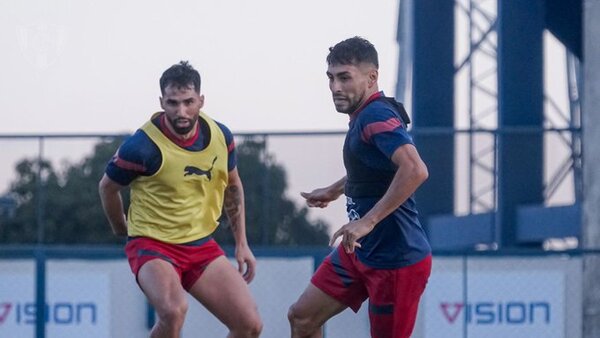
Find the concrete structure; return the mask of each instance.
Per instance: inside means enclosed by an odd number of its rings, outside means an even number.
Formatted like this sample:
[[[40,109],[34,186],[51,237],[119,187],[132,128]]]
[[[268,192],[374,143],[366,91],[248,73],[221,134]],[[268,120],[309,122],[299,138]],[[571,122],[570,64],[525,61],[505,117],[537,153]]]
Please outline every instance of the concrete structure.
[[[583,119],[584,167],[583,165],[584,181],[583,224],[582,247],[586,249],[600,249],[600,96],[600,19],[600,0],[585,0],[584,5],[584,79]],[[584,338],[591,338],[600,337],[600,257],[595,256],[587,256],[584,262],[584,278],[583,282],[584,298],[583,308],[584,324]]]

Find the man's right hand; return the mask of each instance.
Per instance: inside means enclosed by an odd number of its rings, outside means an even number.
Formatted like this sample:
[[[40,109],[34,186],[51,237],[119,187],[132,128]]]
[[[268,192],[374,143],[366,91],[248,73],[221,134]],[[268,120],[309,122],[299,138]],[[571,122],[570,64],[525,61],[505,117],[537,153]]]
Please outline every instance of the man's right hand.
[[[324,208],[328,206],[329,202],[335,200],[339,196],[335,196],[335,194],[332,194],[328,188],[320,188],[316,189],[309,193],[301,192],[301,196],[305,198],[308,206],[311,207],[315,207]]]
[[[323,208],[327,207],[330,202],[335,200],[344,193],[344,188],[346,181],[346,176],[342,177],[342,178],[326,188],[322,188],[316,189],[309,193],[301,192],[301,196],[305,198],[309,207],[316,207]]]

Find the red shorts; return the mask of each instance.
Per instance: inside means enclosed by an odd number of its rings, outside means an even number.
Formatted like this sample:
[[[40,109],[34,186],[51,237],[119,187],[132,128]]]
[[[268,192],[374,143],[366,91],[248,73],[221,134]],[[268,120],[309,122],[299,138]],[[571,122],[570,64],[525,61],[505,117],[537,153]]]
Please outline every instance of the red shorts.
[[[132,271],[137,278],[138,272],[142,265],[151,260],[156,259],[161,259],[171,264],[180,277],[181,283],[184,289],[189,290],[199,278],[208,264],[218,257],[224,255],[224,251],[220,247],[211,237],[188,244],[173,244],[162,242],[146,237],[138,237],[128,241],[125,247],[126,254]]]
[[[319,267],[311,280],[312,284],[324,292],[357,312],[364,301],[369,297],[369,316],[371,327],[371,336],[379,338],[409,338],[414,327],[420,298],[424,290],[431,271],[431,259],[430,255],[415,264],[397,269],[375,269],[362,264],[354,254],[348,254],[339,247],[327,257]]]

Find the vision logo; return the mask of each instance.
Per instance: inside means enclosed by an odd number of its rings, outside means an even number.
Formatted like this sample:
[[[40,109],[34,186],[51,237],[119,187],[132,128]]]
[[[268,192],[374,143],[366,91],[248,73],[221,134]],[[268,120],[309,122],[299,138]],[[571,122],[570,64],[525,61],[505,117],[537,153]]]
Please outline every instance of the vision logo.
[[[4,323],[8,317],[13,307],[13,304],[11,303],[0,303],[0,325]]]
[[[464,303],[441,303],[440,306],[442,312],[447,321],[451,324],[453,324],[457,318],[464,306]]]
[[[79,325],[84,323],[93,325],[97,325],[97,305],[92,302],[70,302],[65,301],[53,303],[45,304],[45,322],[63,325],[75,324]],[[0,327],[5,324],[12,323],[18,325],[32,325],[36,323],[36,312],[37,310],[35,302],[0,302]]]
[[[198,168],[194,166],[186,166],[184,169],[184,176],[196,175],[199,176],[206,176],[210,182],[212,176],[211,172],[214,167],[214,163],[215,163],[218,157],[216,155],[212,162],[212,164],[210,168],[206,170]]]
[[[499,325],[508,324],[512,325],[543,324],[550,324],[551,316],[551,304],[544,301],[535,302],[509,301],[504,303],[500,302],[487,302],[486,301],[471,303],[456,303],[444,302],[440,303],[440,309],[444,317],[449,324],[454,324],[462,313],[465,323],[475,325]]]

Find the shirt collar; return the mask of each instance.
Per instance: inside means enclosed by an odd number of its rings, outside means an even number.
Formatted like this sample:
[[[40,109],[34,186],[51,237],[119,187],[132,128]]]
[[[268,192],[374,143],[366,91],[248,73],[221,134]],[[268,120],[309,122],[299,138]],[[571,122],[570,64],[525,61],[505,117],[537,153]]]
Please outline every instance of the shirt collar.
[[[370,96],[359,108],[352,113],[350,115],[350,119],[351,121],[355,119],[362,110],[369,104],[375,100],[379,98],[384,96],[383,91],[378,91]]]

